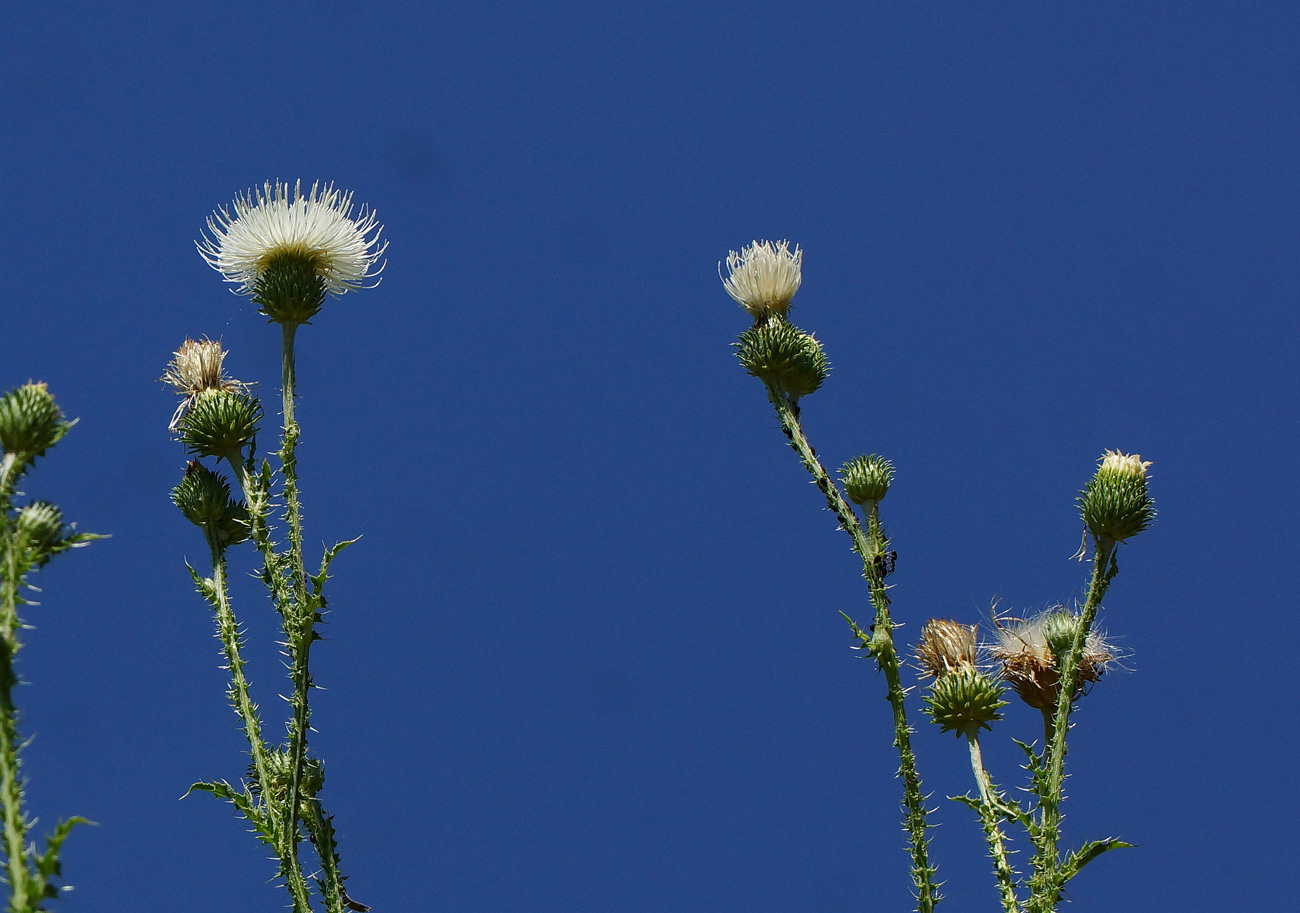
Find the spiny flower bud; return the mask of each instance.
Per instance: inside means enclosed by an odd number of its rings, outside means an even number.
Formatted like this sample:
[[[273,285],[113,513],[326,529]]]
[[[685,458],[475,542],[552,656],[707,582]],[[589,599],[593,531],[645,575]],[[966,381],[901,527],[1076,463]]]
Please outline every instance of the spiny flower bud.
[[[1147,469],[1153,464],[1141,461],[1140,456],[1123,454],[1117,451],[1106,451],[1094,476],[1080,494],[1077,500],[1083,521],[1091,533],[1099,539],[1118,542],[1135,535],[1148,527],[1155,518],[1156,513],[1153,500],[1147,494]]]
[[[726,291],[759,322],[770,316],[784,317],[789,309],[791,300],[801,285],[802,253],[798,246],[791,252],[787,241],[755,241],[740,252],[730,251],[726,263],[730,275],[722,279]],[[722,264],[718,263],[720,279]]]
[[[73,423],[66,420],[44,383],[30,382],[10,391],[0,398],[0,445],[6,453],[21,455],[20,462],[28,462],[41,455],[64,435]]]
[[[990,649],[991,655],[1002,663],[1002,675],[1027,705],[1041,710],[1050,710],[1056,707],[1061,691],[1059,668],[1064,657],[1071,648],[1082,621],[1077,614],[1061,606],[1047,612],[1025,619],[995,619],[997,637]],[[1088,633],[1079,662],[1078,681],[1072,701],[1085,694],[1085,685],[1098,682],[1115,656],[1103,633],[1094,629]]]
[[[23,507],[18,513],[16,520],[16,531],[19,546],[25,548],[31,564],[38,567],[45,564],[53,554],[65,549],[65,531],[62,514],[57,506],[47,501],[37,501]]]
[[[242,449],[255,438],[262,411],[259,401],[247,394],[212,387],[197,394],[178,426],[180,440],[185,443],[191,452],[198,455],[225,458],[233,463],[242,459]]]
[[[925,695],[925,712],[941,727],[941,731],[953,731],[973,739],[981,729],[991,729],[991,723],[1001,719],[1000,709],[1007,704],[1002,699],[1002,689],[999,683],[973,666],[965,666],[956,671],[949,672],[938,677]]]
[[[845,463],[840,471],[848,498],[855,503],[869,509],[882,501],[888,491],[895,471],[891,463],[878,455],[873,454],[868,456],[860,456]]]
[[[831,367],[819,343],[811,334],[805,333],[778,316],[759,324],[743,332],[736,343],[738,359],[747,372],[782,390],[793,399],[812,393],[820,387]]]
[[[200,393],[209,389],[223,389],[246,393],[248,385],[223,375],[223,359],[228,353],[223,350],[220,343],[206,338],[200,340],[186,339],[175,352],[164,374],[160,380],[174,387],[184,398],[174,414],[168,430],[174,433],[179,426],[182,417]]]
[[[977,625],[966,626],[950,619],[931,619],[922,628],[920,640],[916,649],[916,655],[924,674],[937,679],[951,672],[976,666],[978,657],[977,642]]]
[[[215,530],[218,545],[224,547],[237,544],[247,539],[249,517],[246,507],[232,498],[228,483],[224,478],[196,461],[191,461],[181,482],[172,490],[171,497],[173,502],[193,524]]]

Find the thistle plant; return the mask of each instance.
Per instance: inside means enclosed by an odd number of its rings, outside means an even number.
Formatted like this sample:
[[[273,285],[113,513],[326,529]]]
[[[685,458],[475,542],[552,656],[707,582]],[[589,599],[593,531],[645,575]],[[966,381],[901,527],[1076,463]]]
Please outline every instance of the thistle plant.
[[[18,607],[37,605],[23,594],[38,589],[27,580],[31,572],[43,567],[56,555],[100,537],[75,531],[74,525],[65,523],[60,509],[50,501],[34,500],[19,506],[17,485],[38,458],[55,445],[75,423],[67,421],[44,383],[27,383],[0,397],[0,567],[0,811],[3,815],[5,879],[9,889],[8,911],[24,913],[46,909],[45,902],[58,896],[61,867],[59,853],[72,827],[87,820],[77,816],[61,821],[46,838],[43,852],[28,838],[35,821],[24,808],[24,782],[19,759],[19,717],[12,690],[19,683],[14,662],[21,646],[17,633],[24,627]]]
[[[1061,852],[1061,810],[1070,719],[1074,707],[1114,660],[1114,651],[1095,624],[1102,600],[1118,571],[1117,546],[1148,527],[1156,514],[1147,489],[1149,462],[1117,451],[1107,451],[1077,501],[1093,558],[1083,602],[1021,619],[993,617],[994,639],[981,645],[978,626],[934,618],[924,624],[914,653],[922,679],[928,681],[921,709],[937,726],[967,741],[976,792],[956,799],[974,809],[985,837],[1000,901],[1006,913],[1046,913],[1056,910],[1068,881],[1101,853],[1131,845],[1115,838],[1088,841],[1075,850]],[[757,241],[727,257],[723,286],[754,320],[734,344],[742,367],[762,382],[785,436],[848,536],[861,562],[872,608],[872,622],[865,630],[845,614],[859,650],[874,661],[884,678],[902,784],[902,805],[917,911],[929,913],[941,899],[927,831],[930,825],[907,716],[909,689],[903,685],[888,579],[898,559],[881,523],[880,509],[895,475],[892,462],[876,454],[853,457],[839,471],[842,488],[824,468],[801,426],[800,400],[822,387],[830,367],[821,342],[789,321],[790,303],[802,284],[802,250],[785,242]],[[983,762],[979,736],[1001,721],[1006,687],[1043,714],[1044,736],[1041,744],[1017,741],[1026,756],[1028,802],[1010,799],[994,782]],[[1030,873],[1022,875],[1011,866],[1009,825],[1023,830],[1033,850]]]
[[[351,194],[315,183],[305,194],[301,186],[270,183],[235,198],[233,211],[221,208],[208,220],[208,233],[197,245],[202,257],[281,330],[282,423],[277,450],[258,460],[255,442],[265,414],[250,385],[225,376],[222,344],[208,339],[186,340],[174,354],[163,378],[182,398],[169,427],[192,458],[171,498],[184,516],[202,530],[211,561],[211,577],[189,568],[198,590],[213,611],[230,681],[228,697],[242,724],[251,763],[239,786],[225,779],[195,783],[192,787],[228,800],[271,850],[295,913],[307,913],[318,900],[329,913],[369,909],[348,897],[333,822],[319,797],[325,782],[323,762],[309,753],[311,672],[310,653],[326,608],[324,587],[333,558],[355,539],[326,548],[315,573],[309,573],[304,558],[302,512],[296,454],[301,432],[295,416],[295,341],[297,330],[317,315],[329,295],[338,296],[376,284],[385,248],[374,213],[364,208],[354,219]],[[273,743],[266,737],[245,669],[243,631],[229,599],[227,553],[250,540],[261,563],[259,574],[281,623],[289,680],[285,739]],[[312,845],[317,864],[306,865],[301,852],[304,833]]]

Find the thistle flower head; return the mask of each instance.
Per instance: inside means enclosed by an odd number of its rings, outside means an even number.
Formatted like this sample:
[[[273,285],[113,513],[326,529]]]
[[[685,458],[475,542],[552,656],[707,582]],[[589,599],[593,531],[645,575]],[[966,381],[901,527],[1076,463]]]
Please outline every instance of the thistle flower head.
[[[1078,615],[1061,605],[1042,613],[1023,619],[995,619],[996,639],[989,649],[992,656],[1002,663],[1002,676],[1028,706],[1043,710],[1056,708],[1061,689],[1059,668],[1064,656],[1071,647],[1081,621]],[[1079,662],[1077,687],[1071,698],[1076,699],[1084,694],[1086,685],[1097,682],[1115,658],[1115,650],[1101,631],[1093,629],[1088,632]]]
[[[773,314],[784,317],[801,283],[802,252],[798,246],[791,252],[787,241],[756,241],[739,252],[730,251],[726,261],[729,276],[721,277],[721,263],[719,263],[719,275],[728,294],[750,313],[758,322]]]
[[[339,295],[365,287],[368,279],[376,278],[384,267],[379,261],[388,243],[381,243],[376,215],[366,207],[353,219],[352,193],[314,183],[305,195],[299,182],[291,186],[277,181],[235,197],[232,212],[221,206],[207,220],[208,234],[195,243],[202,257],[242,294],[253,296],[272,319],[280,322],[303,323],[318,310],[325,293]]]
[[[952,620],[935,618],[928,621],[922,628],[920,640],[916,649],[916,655],[924,674],[937,679],[946,674],[966,668],[976,668],[978,658],[977,625],[968,626]]]
[[[877,455],[873,454],[868,456],[859,456],[845,463],[840,471],[845,487],[846,493],[851,501],[870,510],[884,498],[888,491],[893,478],[894,470],[891,462]]]
[[[1152,464],[1141,460],[1139,456],[1126,454],[1116,451],[1105,451],[1093,477],[1081,492],[1077,500],[1082,518],[1089,531],[1100,539],[1122,541],[1133,536],[1147,528],[1155,518],[1154,502],[1147,492],[1148,470]]]
[[[15,455],[19,463],[25,466],[52,446],[71,428],[73,422],[67,421],[44,383],[29,382],[0,396],[0,446],[6,453]]]
[[[229,353],[223,350],[219,341],[213,341],[206,338],[200,340],[186,339],[177,350],[160,380],[174,387],[183,400],[178,406],[169,425],[169,431],[175,433],[185,413],[199,394],[208,389],[221,389],[246,393],[248,385],[223,375],[223,359]]]

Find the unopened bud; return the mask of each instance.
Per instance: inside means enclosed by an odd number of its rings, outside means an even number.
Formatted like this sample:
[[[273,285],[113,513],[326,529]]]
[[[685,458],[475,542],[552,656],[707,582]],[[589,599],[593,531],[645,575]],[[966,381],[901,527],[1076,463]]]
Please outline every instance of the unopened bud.
[[[23,507],[18,513],[16,520],[16,531],[20,547],[24,547],[32,564],[39,567],[45,564],[53,554],[66,548],[63,518],[60,509],[50,502],[37,501]]]
[[[0,398],[0,446],[7,453],[20,455],[20,462],[28,463],[42,454],[65,434],[72,424],[66,420],[44,383],[30,382],[10,391]]]
[[[873,454],[868,456],[860,456],[845,463],[840,471],[848,497],[853,502],[869,509],[882,501],[888,491],[895,471],[891,463],[878,455]]]
[[[928,690],[925,699],[925,711],[943,731],[953,731],[973,739],[981,729],[991,729],[991,724],[1001,718],[1000,709],[1007,704],[1002,699],[1002,688],[998,682],[971,665],[938,677]]]

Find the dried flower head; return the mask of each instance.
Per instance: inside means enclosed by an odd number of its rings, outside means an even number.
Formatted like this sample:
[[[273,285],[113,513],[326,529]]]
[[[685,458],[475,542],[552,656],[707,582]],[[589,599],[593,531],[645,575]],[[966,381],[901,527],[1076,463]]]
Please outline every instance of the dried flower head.
[[[1055,709],[1060,695],[1059,659],[1070,647],[1081,620],[1078,615],[1061,605],[1037,615],[1023,619],[994,618],[997,638],[990,646],[990,654],[1002,663],[1002,676],[1028,706],[1043,710]],[[1087,684],[1098,682],[1116,656],[1104,633],[1093,628],[1087,635],[1079,662],[1078,681],[1073,700],[1083,695]]]
[[[797,245],[792,253],[786,240],[775,242],[757,241],[737,252],[729,252],[726,262],[729,275],[723,279],[719,262],[719,275],[728,294],[739,303],[758,321],[772,314],[784,316],[801,284],[802,252]]]
[[[160,380],[174,387],[183,398],[176,410],[169,425],[169,431],[176,432],[185,413],[193,404],[198,395],[206,389],[222,389],[237,392],[246,392],[249,386],[237,380],[225,377],[223,373],[223,359],[229,353],[223,350],[219,341],[213,341],[205,337],[200,340],[186,339],[177,350]]]
[[[916,655],[924,674],[937,679],[949,673],[977,667],[977,625],[968,626],[949,619],[931,619],[922,628],[920,640],[916,649]]]
[[[303,195],[300,181],[292,187],[278,181],[235,197],[232,213],[222,206],[207,221],[209,234],[196,243],[201,256],[242,294],[255,294],[257,282],[275,261],[290,258],[309,263],[329,293],[337,295],[364,287],[367,280],[378,276],[384,265],[375,266],[388,244],[378,242],[381,230],[374,212],[363,206],[357,218],[352,217],[352,193],[314,183],[309,192]]]

